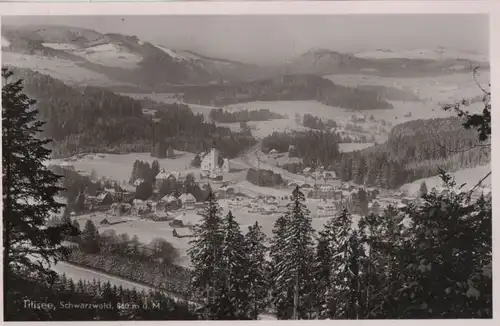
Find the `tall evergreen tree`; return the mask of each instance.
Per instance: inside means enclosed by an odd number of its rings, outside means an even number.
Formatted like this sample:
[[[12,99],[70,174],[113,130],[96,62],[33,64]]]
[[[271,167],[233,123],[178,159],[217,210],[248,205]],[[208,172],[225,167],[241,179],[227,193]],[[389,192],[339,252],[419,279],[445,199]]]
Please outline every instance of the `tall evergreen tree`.
[[[319,305],[318,314],[320,318],[336,318],[338,313],[339,297],[341,293],[346,287],[344,282],[340,274],[342,270],[346,269],[346,253],[348,249],[349,238],[352,231],[352,218],[348,211],[344,209],[337,215],[328,221],[320,232],[316,252],[315,273],[316,285],[317,289],[316,294],[316,300]]]
[[[310,318],[313,311],[312,302],[312,296],[313,282],[311,269],[314,255],[313,248],[313,240],[314,232],[309,212],[304,203],[305,197],[301,192],[299,187],[296,187],[292,194],[292,201],[287,207],[287,211],[276,227],[277,232],[277,236],[271,249],[272,255],[275,261],[272,265],[272,283],[275,288],[273,301],[279,311],[279,317],[298,319],[305,319]],[[282,255],[277,260],[275,255]]]
[[[154,160],[151,166],[151,180],[153,184],[156,176],[157,176],[160,171],[160,166],[158,160]]]
[[[231,212],[226,215],[223,223],[224,235],[224,240],[221,255],[222,257],[220,275],[221,279],[220,284],[221,287],[220,292],[221,293],[219,305],[220,316],[219,319],[248,319],[250,310],[249,302],[250,280],[248,277],[248,270],[250,266],[244,239],[241,233],[239,225],[235,220]]]
[[[422,196],[426,195],[428,193],[428,189],[426,184],[425,181],[422,181],[422,182],[419,189],[419,195]]]
[[[267,240],[266,236],[262,231],[260,226],[257,221],[254,225],[249,226],[249,229],[245,236],[245,246],[247,250],[249,262],[248,273],[248,279],[250,283],[249,299],[250,307],[250,318],[256,320],[260,312],[262,312],[268,303],[269,289],[269,265],[266,259],[266,256],[268,249],[265,244]]]
[[[222,254],[221,252],[224,239],[223,222],[221,215],[221,209],[216,200],[212,191],[210,191],[207,197],[204,208],[198,213],[201,217],[201,221],[194,226],[193,238],[190,242],[191,247],[189,248],[188,252],[193,268],[191,285],[193,299],[203,303],[201,312],[205,319],[217,319],[219,308],[216,303],[217,299],[221,296],[218,290],[220,287],[220,278],[219,271],[221,270]]]
[[[44,147],[51,141],[39,139],[44,123],[37,120],[37,111],[34,107],[36,101],[28,98],[23,92],[23,81],[19,80],[11,82],[12,73],[6,69],[2,68],[2,77],[4,81],[2,89],[2,159],[3,181],[3,260],[5,293],[9,295],[12,284],[10,280],[13,274],[25,276],[31,274],[36,274],[40,276],[55,276],[46,263],[53,263],[64,249],[60,245],[65,234],[71,231],[66,224],[48,227],[46,226],[50,214],[57,214],[64,205],[57,202],[55,196],[63,189],[58,186],[60,177],[51,172],[44,164],[50,157],[51,151]],[[10,302],[4,296],[4,302]]]
[[[82,232],[81,237],[81,247],[84,252],[91,253],[98,253],[100,249],[99,233],[94,223],[89,219],[86,223]]]
[[[85,196],[83,192],[82,193],[81,191],[76,200],[75,210],[76,208],[77,213],[83,213],[85,210]]]

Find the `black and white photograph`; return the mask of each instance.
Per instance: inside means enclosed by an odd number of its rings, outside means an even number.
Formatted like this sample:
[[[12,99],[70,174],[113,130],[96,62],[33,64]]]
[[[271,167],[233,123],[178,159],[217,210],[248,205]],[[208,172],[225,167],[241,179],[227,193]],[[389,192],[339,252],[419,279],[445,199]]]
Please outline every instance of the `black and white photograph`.
[[[489,14],[425,14],[177,15],[166,12],[155,15],[7,15],[1,16],[3,221],[3,312],[5,321],[263,320],[458,319],[493,319],[490,33]]]

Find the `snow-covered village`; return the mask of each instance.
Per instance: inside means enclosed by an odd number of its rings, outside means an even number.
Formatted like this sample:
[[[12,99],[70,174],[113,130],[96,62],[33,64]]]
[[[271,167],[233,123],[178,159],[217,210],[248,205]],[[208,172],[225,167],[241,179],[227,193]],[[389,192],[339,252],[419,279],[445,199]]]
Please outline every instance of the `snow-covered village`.
[[[227,34],[227,47],[212,47],[212,31],[192,28],[202,23],[189,17],[177,17],[173,26],[166,17],[131,16],[105,26],[99,17],[52,18],[50,25],[36,18],[2,17],[3,133],[4,201],[4,285],[8,284],[5,317],[11,321],[57,320],[62,321],[105,320],[419,319],[492,318],[491,134],[490,73],[487,41],[467,51],[456,47],[451,39],[442,38],[440,47],[427,42],[423,31],[419,48],[401,39],[401,48],[392,45],[397,36],[376,36],[369,31],[384,23],[415,40],[415,26],[431,24],[444,33],[466,23],[453,15],[438,19],[423,15],[410,16],[406,23],[375,15],[377,24],[353,14],[353,21],[366,32],[351,37],[357,48],[341,43],[341,35],[324,33],[324,28],[351,24],[335,17],[296,17],[278,27],[267,17],[238,17],[238,25],[230,18],[217,18],[225,33],[239,26],[256,40],[248,40],[248,55],[229,50],[242,45],[233,34]],[[273,29],[278,37],[276,49],[267,48],[250,26]],[[156,25],[174,35],[179,30],[197,30],[191,41],[180,44],[173,36],[153,34]],[[470,32],[485,22],[472,15],[466,19]],[[318,36],[304,43],[298,27]],[[299,54],[290,50],[291,42],[305,44]],[[40,130],[29,129],[33,121],[40,121]],[[378,44],[371,46],[369,40],[379,37]]]

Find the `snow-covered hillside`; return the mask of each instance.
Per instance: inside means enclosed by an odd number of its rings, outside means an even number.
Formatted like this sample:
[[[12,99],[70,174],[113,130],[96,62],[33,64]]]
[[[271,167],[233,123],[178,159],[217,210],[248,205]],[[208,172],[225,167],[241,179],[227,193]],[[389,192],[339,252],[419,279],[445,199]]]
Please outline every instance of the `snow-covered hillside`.
[[[112,80],[105,75],[79,66],[74,62],[67,60],[57,59],[41,56],[24,54],[9,52],[2,52],[2,64],[23,68],[31,69],[40,73],[47,74],[68,84],[76,84],[80,85],[85,84],[103,86],[109,86],[125,84]]]
[[[469,168],[460,170],[449,174],[454,178],[457,185],[466,184],[464,187],[465,190],[470,189],[476,185],[487,173],[491,171],[491,165],[483,165],[472,168]],[[430,189],[434,187],[438,188],[438,187],[442,186],[442,181],[439,176],[435,176],[423,179],[419,179],[405,185],[401,186],[400,190],[406,192],[411,195],[419,194],[418,193],[421,183],[425,181],[427,188]],[[491,186],[491,176],[483,181],[482,185],[489,187]]]
[[[460,51],[449,49],[422,49],[398,51],[386,50],[379,49],[375,51],[359,52],[354,54],[357,58],[376,59],[405,58],[408,59],[427,59],[432,60],[455,59],[460,59],[483,62],[488,62],[488,56],[475,53],[462,52]]]
[[[73,44],[67,43],[42,43],[43,46],[57,50],[68,51],[75,50],[79,49],[79,47]]]
[[[123,47],[113,43],[104,44],[77,50],[70,52],[73,54],[80,56],[88,61],[92,63],[99,64],[110,67],[116,67],[130,69],[134,69],[144,59],[141,55],[134,53]]]

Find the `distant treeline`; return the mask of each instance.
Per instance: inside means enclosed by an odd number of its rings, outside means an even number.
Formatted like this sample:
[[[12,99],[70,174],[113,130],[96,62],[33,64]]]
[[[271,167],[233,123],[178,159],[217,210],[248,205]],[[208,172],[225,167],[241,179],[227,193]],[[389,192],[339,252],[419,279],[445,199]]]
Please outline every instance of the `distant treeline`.
[[[248,110],[248,109],[237,111],[231,112],[226,110],[220,109],[213,109],[210,111],[209,118],[213,121],[223,123],[232,123],[254,121],[266,121],[276,119],[281,119],[286,118],[286,116],[273,112],[268,109]]]
[[[307,127],[313,129],[320,130],[324,130],[328,129],[335,128],[337,127],[337,123],[334,121],[330,119],[329,120],[325,122],[320,118],[307,113],[303,115],[302,121],[303,127]]]
[[[377,88],[358,87],[354,88],[341,86],[321,77],[312,75],[285,75],[272,79],[266,79],[230,85],[214,85],[191,87],[187,87],[183,90],[185,102],[221,106],[244,102],[261,101],[282,101],[315,100],[330,106],[340,107],[348,109],[359,110],[386,109],[394,108],[386,99],[383,92]]]
[[[418,179],[437,175],[440,168],[449,171],[472,167],[482,164],[487,164],[491,161],[489,148],[481,146],[473,148],[477,143],[475,130],[465,130],[462,126],[463,121],[458,118],[441,118],[437,119],[415,120],[395,126],[392,130],[386,143],[358,151],[343,153],[339,152],[338,147],[339,140],[325,132],[295,133],[275,133],[265,138],[261,144],[264,152],[274,148],[279,152],[290,151],[290,155],[302,158],[303,163],[287,164],[281,166],[294,174],[306,167],[315,168],[322,165],[327,169],[336,171],[340,179],[370,186],[377,186],[385,188],[395,188]]]
[[[158,152],[152,145],[162,142],[161,153],[169,147],[179,150],[198,152],[206,150],[214,145],[227,157],[234,157],[243,149],[256,143],[249,132],[234,133],[228,128],[215,126],[215,124],[205,122],[202,115],[195,115],[187,105],[169,104],[157,104],[156,124],[151,117],[142,113],[141,101],[116,94],[106,89],[95,87],[85,87],[81,91],[71,87],[52,77],[25,69],[14,68],[15,76],[24,79],[24,86],[28,95],[37,100],[36,107],[39,111],[39,118],[46,122],[43,136],[53,139],[52,148],[54,157],[63,157],[88,152],[124,153],[133,152]]]

